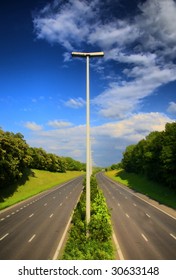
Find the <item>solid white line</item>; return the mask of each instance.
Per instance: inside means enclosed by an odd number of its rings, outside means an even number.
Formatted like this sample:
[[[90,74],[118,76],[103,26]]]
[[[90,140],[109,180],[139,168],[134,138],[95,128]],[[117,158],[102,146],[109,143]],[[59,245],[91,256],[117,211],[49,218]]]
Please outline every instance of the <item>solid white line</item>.
[[[114,231],[113,230],[113,234],[112,234],[115,245],[118,253],[118,255],[120,259],[120,260],[124,260],[124,257],[121,250],[118,242]]]
[[[28,241],[29,243],[35,238],[36,234],[34,234]]]
[[[0,242],[1,241],[10,234],[8,233],[6,234],[0,238]]]
[[[52,213],[50,216],[50,218],[52,218],[54,214]]]
[[[145,241],[148,242],[148,240],[144,234],[141,234]]]
[[[176,241],[176,236],[174,236],[174,235],[170,233],[170,236],[174,238]]]

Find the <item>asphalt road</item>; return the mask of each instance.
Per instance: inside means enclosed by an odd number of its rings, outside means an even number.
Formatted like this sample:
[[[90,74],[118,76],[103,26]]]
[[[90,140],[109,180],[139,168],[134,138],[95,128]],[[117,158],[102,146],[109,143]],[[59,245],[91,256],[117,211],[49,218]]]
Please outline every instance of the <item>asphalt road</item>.
[[[102,173],[98,173],[97,178],[99,186],[101,187],[106,198],[107,204],[111,211],[113,228],[122,253],[122,257],[126,260],[176,260],[176,218],[158,209],[136,195],[134,191],[130,190],[126,187],[124,187],[108,178]]]
[[[71,181],[51,189],[34,197],[24,201],[9,209],[0,212],[0,260],[43,260],[52,259],[56,251],[72,212],[81,193],[83,177],[81,176]]]

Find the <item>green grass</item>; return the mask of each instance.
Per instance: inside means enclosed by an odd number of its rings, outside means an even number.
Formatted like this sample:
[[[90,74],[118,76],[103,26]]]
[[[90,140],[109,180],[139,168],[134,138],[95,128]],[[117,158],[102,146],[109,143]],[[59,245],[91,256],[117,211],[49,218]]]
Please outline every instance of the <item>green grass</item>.
[[[146,195],[147,196],[159,202],[160,203],[173,208],[176,209],[176,193],[175,191],[164,186],[149,180],[143,176],[132,173],[128,173],[123,170],[115,170],[111,171],[107,171],[105,174],[112,179],[123,184],[136,191]]]
[[[26,199],[32,196],[48,189],[54,186],[58,185],[62,183],[70,180],[79,176],[80,175],[84,174],[83,172],[75,171],[68,171],[65,173],[55,173],[47,171],[37,170],[32,170],[32,175],[29,176],[29,179],[25,184],[21,185],[16,189],[14,193],[7,197],[7,194],[3,196],[1,193],[1,198],[2,202],[0,202],[0,209],[2,209],[10,206],[16,203]],[[6,192],[8,193],[8,188]]]

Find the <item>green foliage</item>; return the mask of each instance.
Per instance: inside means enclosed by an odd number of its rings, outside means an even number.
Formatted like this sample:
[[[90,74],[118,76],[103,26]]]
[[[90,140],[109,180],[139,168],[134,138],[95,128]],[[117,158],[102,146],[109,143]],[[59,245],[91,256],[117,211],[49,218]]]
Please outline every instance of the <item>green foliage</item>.
[[[122,164],[124,169],[128,172],[132,172],[143,175],[147,176],[148,178],[174,189],[176,189],[176,122],[171,123],[167,123],[165,127],[165,131],[159,132],[153,132],[149,134],[146,138],[140,141],[135,145],[128,146],[123,154]]]
[[[114,259],[114,255],[112,243],[111,239],[112,231],[110,220],[110,215],[108,211],[104,197],[97,185],[96,177],[92,176],[91,179],[91,218],[90,222],[88,226],[88,237],[87,234],[87,228],[85,219],[86,207],[86,193],[84,188],[81,198],[74,212],[72,221],[72,225],[69,236],[62,259],[71,260],[71,259],[78,260],[101,260],[105,259],[107,260]]]
[[[0,130],[0,182],[1,182],[0,186],[3,187],[7,184],[10,184],[16,182],[20,179],[21,179],[31,161],[31,158],[28,152],[29,147],[23,138],[23,136],[19,133],[16,134],[8,132],[4,132],[3,130]]]
[[[5,132],[0,128],[0,188],[7,188],[12,185],[20,183],[21,180],[25,178],[28,179],[28,176],[25,177],[25,174],[30,173],[28,169],[34,169],[65,173],[67,170],[76,171],[81,171],[85,170],[85,164],[68,157],[66,158],[50,153],[47,153],[44,149],[40,148],[33,148],[28,145],[24,139],[23,135],[20,133]]]

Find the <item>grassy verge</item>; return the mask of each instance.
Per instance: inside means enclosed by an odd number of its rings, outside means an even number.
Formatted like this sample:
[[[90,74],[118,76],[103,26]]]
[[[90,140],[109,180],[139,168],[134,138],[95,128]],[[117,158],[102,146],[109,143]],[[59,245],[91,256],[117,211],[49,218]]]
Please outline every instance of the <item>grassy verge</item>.
[[[112,170],[114,171],[109,171],[105,173],[107,176],[114,180],[123,184],[136,191],[146,195],[147,196],[159,202],[160,203],[176,209],[176,194],[173,190],[154,182],[147,179],[143,176],[138,175],[133,173],[128,173],[123,170]]]
[[[95,177],[91,176],[91,219],[88,228],[89,233],[87,237],[87,228],[85,220],[86,204],[86,196],[85,187],[84,189],[79,202],[75,209],[74,214],[72,219],[72,223],[68,238],[62,258],[62,259],[67,260],[111,260],[115,258],[114,254],[114,250],[111,238],[112,234],[112,230],[110,220],[110,215],[102,191],[98,188],[97,183]]]
[[[26,199],[32,196],[48,189],[52,187],[60,184],[70,180],[79,176],[83,174],[83,172],[75,171],[68,171],[65,173],[55,173],[47,171],[37,170],[32,170],[32,173],[30,177],[29,175],[29,179],[24,185],[20,185],[12,195],[8,197],[5,193],[1,194],[1,198],[2,202],[0,202],[0,210],[4,208],[8,207],[16,203]],[[6,191],[6,193],[8,193],[8,189],[4,191]]]

